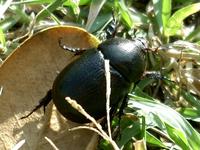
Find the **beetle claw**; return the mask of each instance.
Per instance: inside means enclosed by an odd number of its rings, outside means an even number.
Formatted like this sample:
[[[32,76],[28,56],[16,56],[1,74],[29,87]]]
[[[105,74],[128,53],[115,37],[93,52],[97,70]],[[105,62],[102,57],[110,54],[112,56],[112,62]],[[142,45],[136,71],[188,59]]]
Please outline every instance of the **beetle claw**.
[[[45,109],[47,105],[48,105],[52,98],[52,92],[53,91],[49,90],[46,95],[45,97],[40,100],[38,105],[36,105],[34,109],[25,116],[24,116],[19,119],[23,119],[28,117],[34,112],[43,106],[44,113],[45,113]]]

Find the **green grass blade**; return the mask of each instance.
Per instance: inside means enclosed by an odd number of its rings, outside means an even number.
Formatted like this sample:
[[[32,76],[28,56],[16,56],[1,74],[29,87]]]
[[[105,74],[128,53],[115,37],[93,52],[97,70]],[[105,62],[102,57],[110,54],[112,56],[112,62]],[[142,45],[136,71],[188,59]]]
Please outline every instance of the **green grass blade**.
[[[122,20],[126,25],[128,28],[132,28],[133,26],[133,21],[132,21],[130,13],[123,0],[121,1],[115,1],[117,7],[119,11],[119,13],[121,16]]]
[[[99,14],[96,19],[94,23],[92,25],[90,29],[90,31],[91,33],[103,30],[113,19],[112,14],[110,13],[101,13],[103,14]]]
[[[5,35],[1,27],[0,28],[0,41],[1,45],[0,50],[0,54],[5,52],[6,50],[6,44]]]
[[[194,107],[196,107],[199,111],[200,109],[200,100],[197,98],[193,96],[193,95],[186,91],[182,91],[181,94],[185,99],[188,103],[189,103]]]
[[[155,136],[148,132],[146,132],[146,139],[148,144],[158,147],[166,148],[166,146],[162,143],[164,142],[162,142],[157,138]]]
[[[165,36],[181,35],[179,34],[181,34],[181,30],[183,25],[183,20],[190,15],[191,15],[199,11],[200,11],[200,3],[194,3],[196,4],[192,4],[180,9],[173,14],[169,19],[166,25]]]
[[[121,147],[127,143],[131,138],[136,136],[141,133],[141,128],[139,122],[135,122],[125,128],[121,133],[121,137],[119,141],[117,141],[117,145],[120,147]]]
[[[79,2],[78,1],[74,1],[70,0],[71,1],[66,1],[66,2],[62,4],[65,6],[66,6],[70,7],[73,11],[73,12],[75,15],[79,15],[80,11],[79,6]]]
[[[53,2],[56,0],[23,0],[25,1],[20,1],[14,2],[13,0],[12,5],[26,4],[48,4]]]
[[[160,33],[163,34],[165,29],[165,27],[167,23],[169,18],[170,18],[171,12],[171,0],[161,0],[163,1],[157,0],[153,0],[155,16],[157,23],[158,24]]]
[[[86,25],[86,30],[90,31],[92,26],[100,11],[102,7],[106,1],[107,0],[100,0],[102,1],[96,0],[92,0],[91,5],[90,3],[90,8],[88,18]]]
[[[133,108],[141,109],[141,111],[145,114],[147,118],[153,118],[152,120],[154,124],[157,124],[162,130],[168,134],[171,139],[177,143],[176,144],[178,145],[184,149],[183,145],[187,145],[187,147],[191,147],[193,149],[198,149],[200,146],[200,134],[190,125],[188,121],[177,112],[171,108],[165,105],[158,102],[149,100],[145,98],[139,97],[131,94],[128,106],[128,107]],[[179,135],[182,137],[178,137],[170,135],[167,131],[169,130],[169,126],[173,128],[173,131],[171,128],[170,130]],[[186,139],[183,137],[187,137]],[[154,119],[157,118],[156,120]],[[180,141],[178,142],[175,141]]]
[[[200,26],[199,26],[187,36],[185,40],[190,41],[197,42],[195,41],[200,41]]]
[[[162,18],[163,26],[163,30],[165,30],[165,27],[167,23],[169,18],[170,18],[171,14],[171,6],[172,8],[171,3],[172,3],[171,0],[163,0],[162,3]]]
[[[58,8],[60,6],[62,6],[64,0],[57,0],[51,3],[44,9],[43,9],[37,14],[36,19],[38,21],[49,16],[51,16],[51,12],[52,12]]]
[[[190,120],[197,121],[195,122],[200,122],[200,111],[198,109],[190,108],[181,108],[179,111],[184,117]]]
[[[190,147],[187,139],[187,138],[183,132],[177,128],[176,128],[165,122],[165,126],[167,130],[168,135],[170,136],[173,141],[175,141],[176,144],[180,146],[183,150],[187,150],[192,148]]]
[[[7,18],[3,19],[5,20],[0,21],[0,26],[3,31],[3,32],[7,32],[7,30],[8,30],[14,26],[20,19],[20,16],[14,15],[12,16],[11,16]]]

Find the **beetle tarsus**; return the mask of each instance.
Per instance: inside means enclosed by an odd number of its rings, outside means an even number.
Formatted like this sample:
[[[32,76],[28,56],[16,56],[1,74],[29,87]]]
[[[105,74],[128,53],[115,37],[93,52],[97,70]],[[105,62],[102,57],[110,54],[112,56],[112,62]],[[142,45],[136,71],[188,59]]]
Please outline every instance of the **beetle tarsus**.
[[[27,118],[28,117],[34,112],[40,108],[43,107],[44,112],[45,114],[45,109],[47,105],[48,105],[52,98],[52,92],[50,89],[45,96],[45,97],[40,100],[38,105],[36,105],[34,109],[28,114],[27,115],[20,118],[21,119]]]
[[[144,75],[143,76],[151,79],[160,80],[166,80],[172,82],[174,82],[170,80],[161,74],[160,72],[156,71],[145,71]]]

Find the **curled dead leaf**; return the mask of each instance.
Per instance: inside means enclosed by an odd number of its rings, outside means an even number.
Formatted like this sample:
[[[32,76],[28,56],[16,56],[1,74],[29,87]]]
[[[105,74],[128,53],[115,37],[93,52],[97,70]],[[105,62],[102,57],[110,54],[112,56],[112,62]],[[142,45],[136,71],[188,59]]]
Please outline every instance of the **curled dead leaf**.
[[[49,105],[45,116],[42,111],[38,111],[28,118],[23,120],[18,119],[28,113],[46,93],[48,89],[50,89],[54,80],[58,73],[60,71],[75,58],[73,54],[65,51],[59,46],[58,42],[59,38],[62,38],[64,43],[70,47],[89,48],[96,47],[100,42],[93,36],[84,30],[76,27],[68,26],[60,26],[58,27],[52,27],[38,33],[27,40],[16,49],[6,60],[0,67],[0,85],[2,88],[0,98],[0,132],[1,130],[0,139],[0,149],[11,149],[20,141],[25,139],[25,143],[20,149],[52,149],[52,146],[44,139],[47,137],[60,149],[85,149],[93,134],[91,131],[81,131],[69,132],[68,129],[75,126],[76,124],[66,120],[57,111],[53,111]]]

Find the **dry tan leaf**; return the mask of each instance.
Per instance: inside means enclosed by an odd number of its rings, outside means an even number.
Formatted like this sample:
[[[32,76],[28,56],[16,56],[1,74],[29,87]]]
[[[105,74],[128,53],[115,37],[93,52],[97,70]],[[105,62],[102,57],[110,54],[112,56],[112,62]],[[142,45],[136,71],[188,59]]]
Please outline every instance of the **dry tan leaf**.
[[[89,48],[97,46],[99,42],[96,38],[79,28],[67,26],[60,27],[53,27],[38,33],[26,41],[18,48],[14,52],[0,67],[0,84],[3,88],[0,97],[0,150],[11,149],[19,142],[25,139],[25,144],[19,149],[30,150],[34,150],[36,149],[49,150],[53,148],[46,139],[47,138],[53,142],[58,149],[79,150],[86,148],[93,134],[91,131],[79,130],[80,131],[69,132],[68,129],[78,125],[64,119],[54,108],[52,112],[52,104],[48,106],[45,115],[43,115],[43,111],[41,110],[34,113],[28,118],[21,120],[19,118],[27,114],[46,93],[48,89],[50,89],[55,78],[60,70],[74,59],[73,53],[65,52],[61,47],[60,49],[58,42],[59,38],[63,38],[63,43],[71,47]]]

